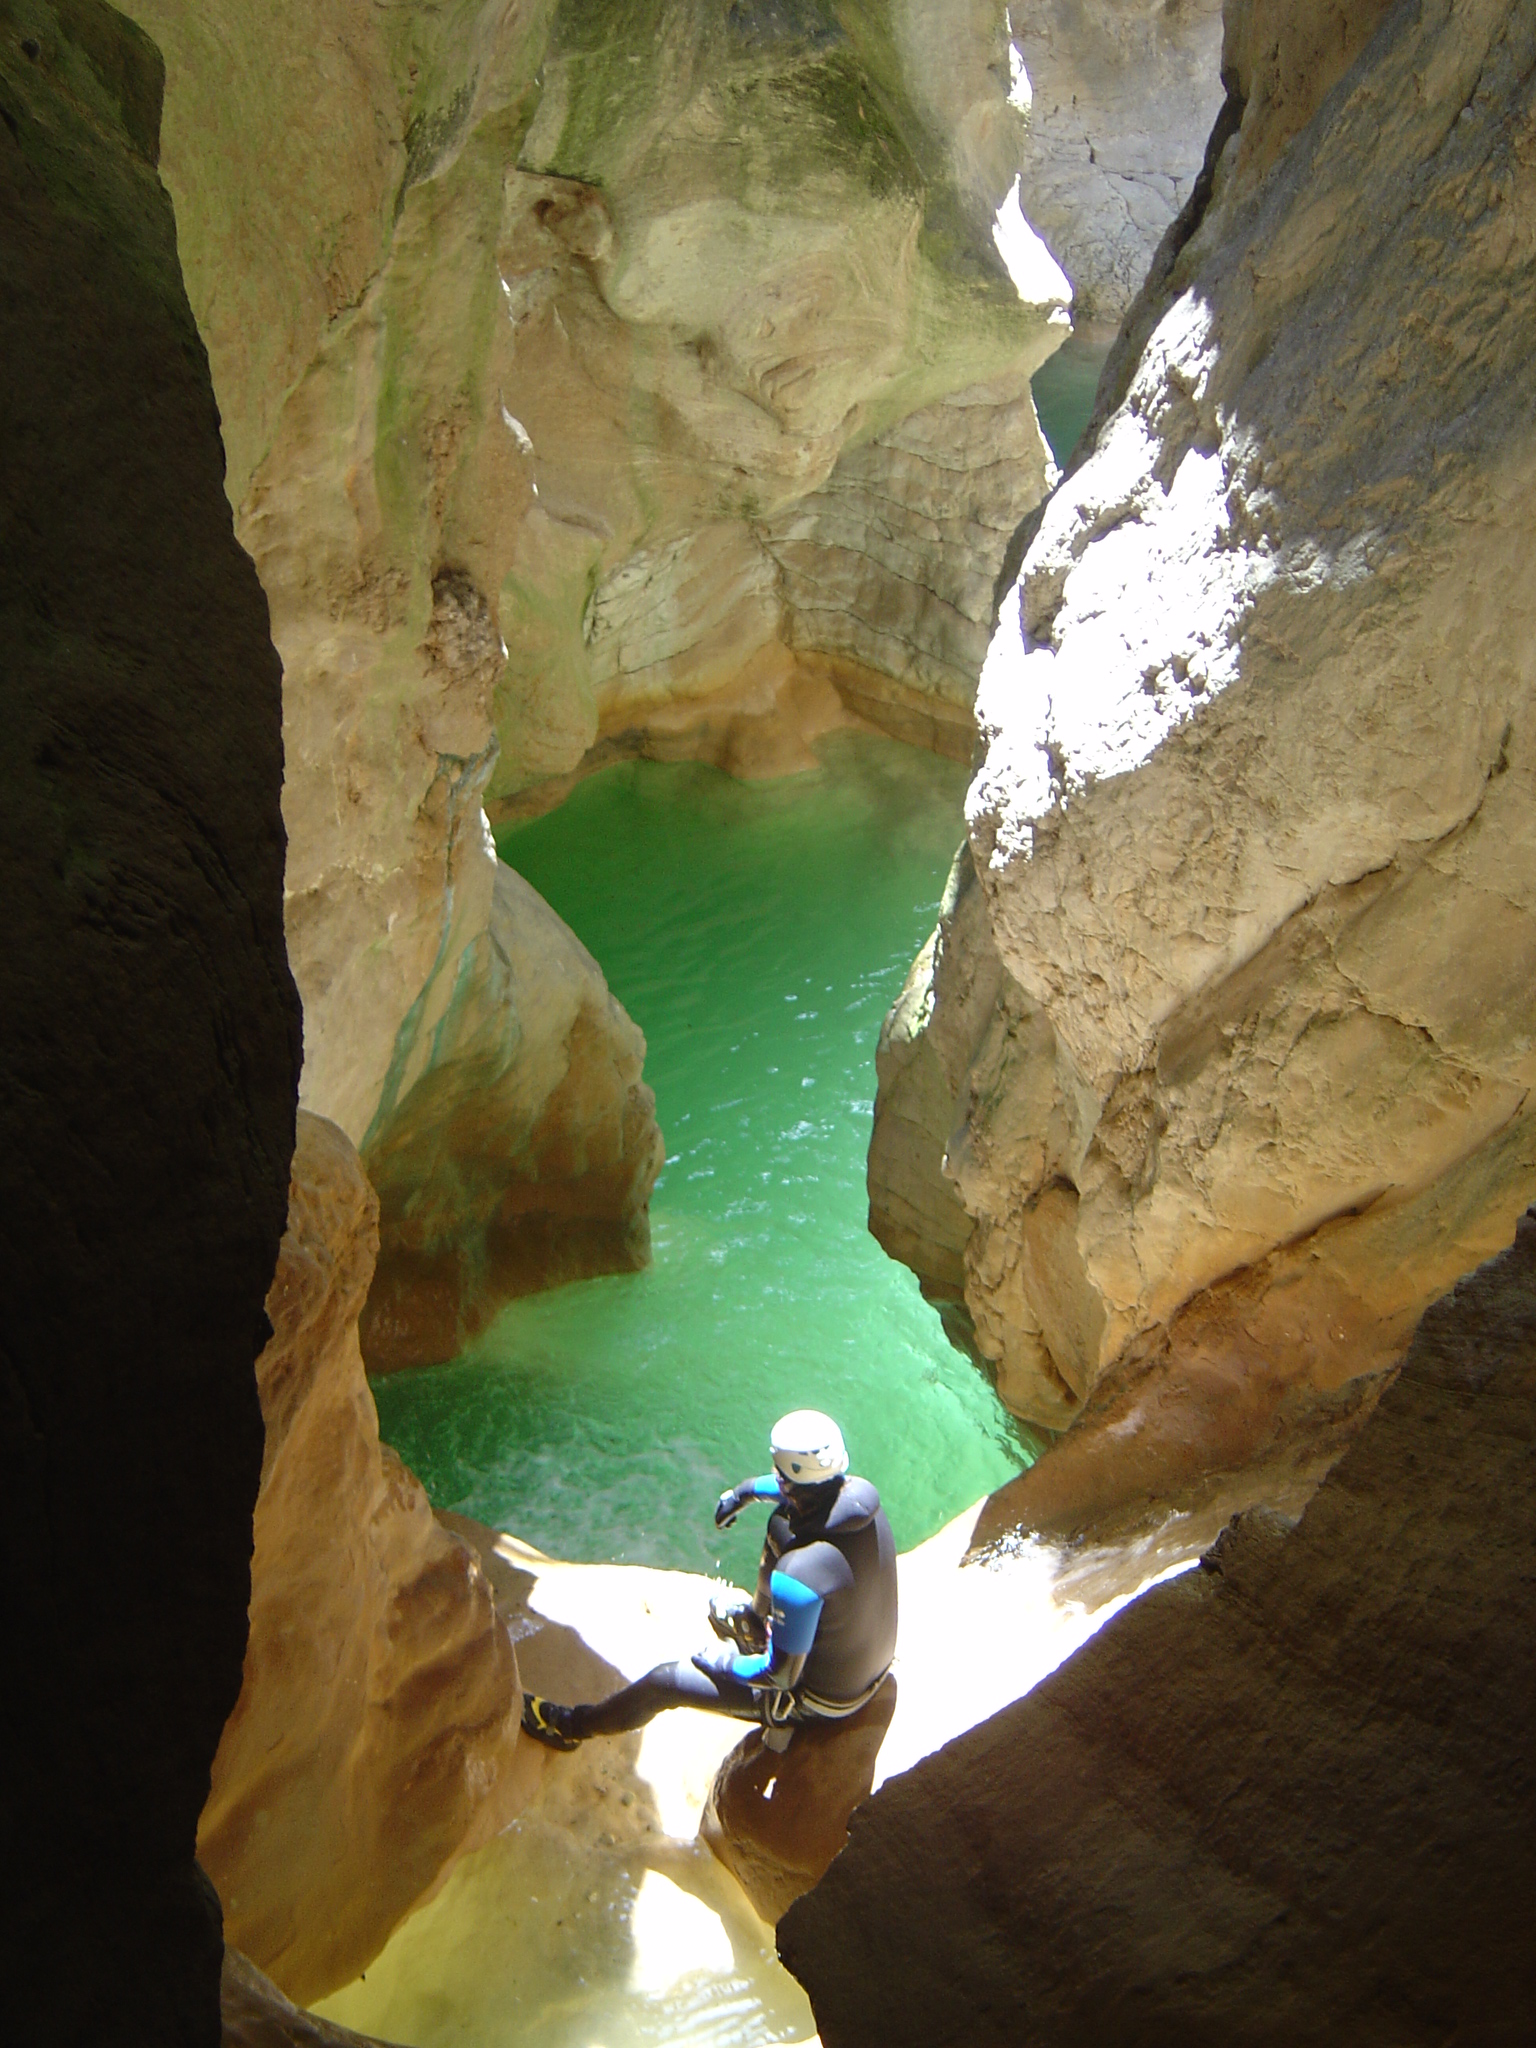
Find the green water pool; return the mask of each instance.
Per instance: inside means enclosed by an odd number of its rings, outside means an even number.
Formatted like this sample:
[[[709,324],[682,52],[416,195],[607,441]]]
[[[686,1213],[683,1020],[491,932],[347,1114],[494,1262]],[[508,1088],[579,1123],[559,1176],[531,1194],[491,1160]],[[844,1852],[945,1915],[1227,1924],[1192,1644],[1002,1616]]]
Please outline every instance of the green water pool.
[[[705,766],[621,765],[589,779],[551,816],[501,835],[498,848],[574,928],[649,1041],[646,1065],[669,1155],[652,1203],[654,1265],[643,1273],[596,1280],[512,1304],[460,1361],[375,1382],[382,1432],[420,1475],[435,1503],[511,1530],[557,1556],[715,1570],[746,1583],[755,1564],[756,1526],[716,1535],[709,1509],[721,1486],[763,1466],[767,1428],[780,1411],[823,1406],[842,1421],[856,1465],[880,1485],[901,1547],[911,1546],[1030,1461],[1037,1447],[1009,1418],[982,1377],[949,1346],[909,1272],[888,1260],[867,1233],[864,1176],[880,1024],[929,929],[961,828],[964,769],[879,738],[843,734],[826,743],[819,771],[769,784],[740,784]],[[1033,379],[1040,422],[1060,463],[1090,416],[1104,345],[1074,335]]]
[[[772,783],[742,784],[705,765],[624,764],[590,778],[552,815],[501,835],[500,851],[574,928],[647,1038],[646,1078],[655,1090],[668,1159],[652,1201],[654,1263],[647,1271],[581,1283],[511,1304],[460,1361],[375,1383],[382,1432],[421,1477],[433,1499],[567,1557],[750,1573],[761,1529],[715,1533],[709,1510],[722,1486],[764,1466],[767,1427],[787,1408],[821,1406],[842,1422],[856,1466],[881,1486],[901,1546],[914,1544],[1026,1463],[1031,1453],[982,1376],[950,1347],[910,1273],[885,1257],[867,1231],[864,1177],[880,1024],[931,924],[960,830],[964,769],[876,736],[842,734],[827,742],[818,771]]]
[[[1099,375],[1108,351],[1108,344],[1101,336],[1072,334],[1032,379],[1032,389],[1041,426],[1058,464],[1064,466],[1092,413]]]

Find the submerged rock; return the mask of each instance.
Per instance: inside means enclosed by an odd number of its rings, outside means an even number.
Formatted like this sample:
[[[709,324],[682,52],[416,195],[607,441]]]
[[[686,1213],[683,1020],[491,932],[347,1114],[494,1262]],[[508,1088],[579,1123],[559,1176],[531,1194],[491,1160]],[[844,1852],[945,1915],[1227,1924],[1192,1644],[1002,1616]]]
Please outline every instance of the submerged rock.
[[[261,1971],[236,1949],[225,1946],[221,1984],[222,2048],[376,2048],[372,2039],[296,2008]]]
[[[435,1520],[422,1487],[380,1440],[356,1335],[377,1244],[376,1202],[350,1143],[333,1124],[301,1112],[286,1234],[267,1306],[274,1332],[256,1367],[267,1439],[255,1519],[248,1643],[241,1696],[223,1732],[198,1833],[199,1854],[222,1899],[229,1939],[302,2004],[353,1978],[454,1859],[504,1825],[527,1792],[513,1768],[521,1700],[513,1649],[473,1552]]]
[[[1528,8],[1483,0],[1471,9],[1398,9],[1353,67],[1380,10],[1363,9],[1343,42],[1327,40],[1306,8],[1234,9],[1228,30],[1229,101],[1202,200],[1165,249],[1108,375],[1090,453],[1049,503],[993,640],[977,703],[986,756],[968,797],[969,845],[941,924],[887,1030],[870,1177],[877,1230],[952,1308],[1017,1412],[1073,1433],[1001,1498],[994,1525],[1073,1528],[1266,1459],[1303,1488],[1370,1402],[1428,1299],[1500,1243],[1536,1186],[1531,984],[1536,965],[1536,675],[1524,537],[1536,508],[1529,280],[1536,191],[1530,172],[1532,21]]]
[[[854,1817],[848,1848],[779,1926],[780,1952],[809,1988],[825,2048],[929,2048],[1215,2040],[1244,2045],[1302,2039],[1505,2042],[1524,2038],[1536,1989],[1528,1910],[1536,1869],[1528,1704],[1536,1687],[1530,1568],[1536,1504],[1531,1422],[1536,1393],[1536,1212],[1519,1223],[1515,1243],[1425,1314],[1400,1375],[1294,1527],[1266,1511],[1238,1520],[1197,1571],[1149,1593],[1030,1695],[885,1785]]]

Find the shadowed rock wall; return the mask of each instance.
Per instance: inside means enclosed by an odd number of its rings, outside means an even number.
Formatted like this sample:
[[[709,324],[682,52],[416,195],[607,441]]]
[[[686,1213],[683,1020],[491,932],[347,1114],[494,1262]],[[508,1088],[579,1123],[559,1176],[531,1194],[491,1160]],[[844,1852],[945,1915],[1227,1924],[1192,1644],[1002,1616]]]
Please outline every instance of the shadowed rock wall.
[[[0,755],[8,936],[0,966],[7,1071],[0,1162],[0,1452],[5,1866],[13,1885],[0,1978],[9,2039],[211,2048],[220,2036],[218,1903],[194,1862],[194,1834],[220,1729],[238,1691],[262,1426],[252,1365],[269,1332],[263,1306],[281,1236],[299,1060],[298,1009],[282,934],[281,676],[260,584],[233,536],[208,364],[181,284],[171,206],[155,172],[162,69],[144,35],[95,0],[0,4],[0,441]]]
[[[873,1227],[971,1332],[1012,1407],[1071,1434],[1000,1500],[994,1526],[1064,1527],[1273,1458],[1304,1485],[1310,1432],[1325,1463],[1432,1295],[1500,1244],[1536,1187],[1531,985],[1536,966],[1536,665],[1525,537],[1536,514],[1532,252],[1536,245],[1536,17],[1510,0],[1332,8],[1244,4],[1228,14],[1229,115],[1216,134],[1207,191],[1166,247],[1108,378],[1090,452],[1049,503],[1004,606],[977,698],[986,756],[967,799],[968,842],[944,916],[886,1030],[871,1168]]]
[[[1326,2040],[1406,2048],[1524,2041],[1536,1993],[1529,1915],[1536,1878],[1536,1782],[1528,1735],[1536,1686],[1536,1210],[1521,1221],[1514,1244],[1426,1313],[1398,1378],[1295,1528],[1264,1512],[1236,1522],[1197,1571],[1147,1594],[1027,1697],[886,1786],[854,1816],[848,1848],[779,1926],[779,1951],[810,1991],[825,2048],[992,2048],[992,2044],[1274,2044]]]

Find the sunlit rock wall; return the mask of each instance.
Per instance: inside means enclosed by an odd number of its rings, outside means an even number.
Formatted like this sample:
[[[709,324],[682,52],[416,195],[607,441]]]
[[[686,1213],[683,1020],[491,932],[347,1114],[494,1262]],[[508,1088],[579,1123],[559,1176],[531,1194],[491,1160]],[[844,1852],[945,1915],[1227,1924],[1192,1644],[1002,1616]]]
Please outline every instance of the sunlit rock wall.
[[[1222,0],[1009,0],[1011,93],[1027,124],[1020,168],[1022,208],[1073,282],[1077,315],[1088,320],[1117,321],[1139,289],[1161,238],[1191,195],[1210,129],[1221,103]]]
[[[876,1230],[963,1312],[1019,1413],[1081,1428],[1009,1493],[1025,1520],[1102,1508],[1298,1447],[1313,1421],[1331,1428],[1399,1353],[1425,1300],[1501,1242],[1536,1187],[1532,983],[1536,968],[1536,647],[1526,541],[1536,504],[1533,105],[1536,17],[1508,0],[1424,3],[1361,11],[1303,85],[1315,9],[1236,9],[1227,50],[1240,126],[1219,151],[1209,206],[1129,325],[1149,338],[1125,369],[1092,453],[1050,502],[991,646],[977,704],[986,757],[967,797],[969,845],[943,922],[887,1028],[871,1177]]]
[[[360,1142],[381,1189],[385,1246],[416,1250],[393,1165],[414,1145],[400,1072],[431,1070],[436,1110],[470,1148],[432,1197],[438,1273],[492,1269],[478,1212],[452,1217],[452,1189],[515,1184],[522,1164],[479,1095],[480,1071],[423,1029],[474,976],[485,1007],[496,866],[482,815],[553,802],[570,776],[621,753],[701,756],[748,774],[806,766],[818,734],[862,718],[950,751],[969,749],[968,718],[1002,550],[1047,475],[1027,380],[1064,331],[1065,280],[1015,209],[997,230],[1021,143],[998,0],[954,8],[855,0],[719,8],[694,0],[606,0],[602,6],[469,0],[434,9],[131,0],[168,55],[167,175],[229,437],[231,503],[267,590],[285,671],[289,947],[305,1006],[304,1101]],[[643,1242],[646,1177],[601,1166],[581,1200],[614,1241]],[[598,1150],[632,1149],[631,1097]],[[503,1269],[536,1267],[534,1236]],[[464,1301],[419,1322],[474,1319]]]
[[[262,1435],[253,1364],[269,1333],[262,1308],[282,1230],[298,1071],[298,1010],[282,934],[281,677],[261,588],[231,529],[213,388],[178,266],[171,205],[156,173],[162,65],[140,32],[95,0],[0,3],[0,752],[7,939],[0,960],[6,1079],[0,1109],[0,1454],[6,1908],[0,1940],[0,2007],[6,2039],[213,2048],[220,2036],[218,1903],[194,1862],[194,1834],[220,1729],[238,1690]]]
[[[524,1795],[513,1769],[521,1696],[511,1644],[473,1552],[436,1522],[421,1485],[380,1440],[356,1334],[377,1247],[377,1203],[350,1143],[334,1124],[300,1113],[286,1231],[267,1307],[274,1333],[256,1366],[266,1436],[251,1571],[250,1628],[240,1697],[223,1731],[198,1832],[199,1855],[222,1899],[229,1940],[302,2004],[331,1991],[366,1967],[401,1919],[456,1857],[506,1824]]]
[[[1530,1558],[1536,1533],[1536,1211],[1520,1222],[1514,1244],[1425,1314],[1400,1375],[1295,1527],[1263,1511],[1235,1523],[1199,1569],[1145,1595],[1032,1693],[888,1784],[853,1817],[849,1846],[779,1928],[779,1951],[809,1988],[824,2048],[1003,2048],[1002,2044],[1278,2043],[1296,2040],[1513,2043],[1526,2035],[1536,1987],[1528,1907],[1536,1879],[1536,1796],[1529,1760],[1529,1704],[1536,1682]]]

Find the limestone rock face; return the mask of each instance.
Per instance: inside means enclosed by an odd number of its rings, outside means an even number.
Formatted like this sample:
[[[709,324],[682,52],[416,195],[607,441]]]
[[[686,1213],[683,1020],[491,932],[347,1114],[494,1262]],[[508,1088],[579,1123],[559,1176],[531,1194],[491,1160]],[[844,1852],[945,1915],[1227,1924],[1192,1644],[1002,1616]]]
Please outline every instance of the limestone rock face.
[[[1275,2042],[1311,2037],[1432,2044],[1456,2037],[1512,2043],[1527,2031],[1536,1980],[1528,1923],[1536,1860],[1528,1710],[1536,1678],[1530,1571],[1536,1479],[1531,1420],[1536,1394],[1536,1212],[1521,1221],[1514,1244],[1424,1316],[1399,1377],[1295,1527],[1262,1511],[1233,1525],[1198,1570],[1148,1593],[1030,1695],[883,1787],[853,1818],[849,1847],[779,1927],[780,1952],[809,1988],[825,2048],[990,2048],[993,2043]]]
[[[380,1200],[380,1260],[361,1328],[367,1363],[375,1371],[453,1357],[502,1300],[561,1280],[640,1267],[648,1256],[647,1198],[665,1157],[651,1091],[640,1080],[645,1040],[608,991],[596,963],[539,895],[511,869],[498,865],[487,928],[458,957],[449,989],[439,976],[428,988],[442,1008],[419,1006],[403,1058],[392,1072],[363,1157]]]
[[[803,673],[828,679],[844,707],[914,744],[969,762],[974,744],[973,699],[992,621],[994,585],[1023,502],[1040,496],[1039,431],[1026,383],[1018,372],[953,393],[843,454],[821,487],[805,495],[770,522],[764,535],[783,609],[779,628]]]
[[[1536,1186],[1531,985],[1536,963],[1536,669],[1524,537],[1536,506],[1536,434],[1528,405],[1536,332],[1526,315],[1536,204],[1531,152],[1536,24],[1525,7],[1399,7],[1353,65],[1286,66],[1316,9],[1235,10],[1231,78],[1242,121],[1216,162],[1209,204],[1130,321],[1149,335],[1085,459],[1047,508],[989,651],[977,705],[987,753],[968,797],[969,867],[888,1031],[871,1177],[879,1230],[898,1250],[937,1232],[914,1260],[934,1292],[955,1291],[957,1255],[974,1341],[1018,1412],[1057,1426],[1084,1414],[1076,1513],[1195,1480],[1297,1444],[1309,1414],[1327,1428],[1398,1355],[1426,1299],[1499,1243]],[[1019,1517],[1063,1475],[1048,1457],[1012,1493]]]
[[[218,1903],[194,1863],[194,1834],[220,1729],[238,1689],[262,1429],[252,1365],[268,1334],[262,1307],[281,1236],[298,1069],[298,1010],[282,936],[281,677],[261,588],[231,529],[213,388],[178,266],[172,207],[156,171],[163,67],[144,35],[95,0],[5,0],[0,10],[0,736],[6,937],[0,968],[5,1064],[0,1151],[0,1458],[7,1908],[0,1957],[7,2038],[213,2048],[220,2032]]]
[[[1022,210],[1073,281],[1076,314],[1086,320],[1118,320],[1142,283],[1157,245],[1188,199],[1201,166],[1207,136],[1221,104],[1222,0],[1115,0],[1089,7],[1076,0],[1010,0],[1012,96],[1024,113],[1026,127],[1020,165]]]
[[[619,753],[704,756],[745,774],[808,766],[814,737],[860,718],[962,752],[994,579],[1017,517],[1044,492],[1047,467],[1027,380],[1065,330],[1066,282],[1020,216],[993,232],[1017,165],[1021,116],[1008,104],[1001,0],[724,9],[698,0],[400,9],[347,0],[250,6],[130,0],[168,54],[167,174],[231,443],[230,499],[267,591],[284,666],[289,947],[305,1008],[304,1102],[362,1143],[384,1189],[388,1267],[391,1161],[421,1154],[400,1078],[432,1062],[424,1017],[449,1010],[467,979],[485,1002],[497,882],[484,816],[551,803],[567,778]],[[414,1314],[424,1326],[473,1322],[475,1300],[440,1298],[448,1269],[486,1275],[482,1190],[511,1166],[488,1106],[453,1118],[459,1152],[431,1192],[434,1293]],[[593,1236],[600,1270],[614,1241],[644,1239],[643,1175],[603,1181],[623,1194]]]
[[[222,1898],[230,1940],[302,2004],[353,1978],[453,1859],[507,1822],[519,1797],[512,1767],[521,1701],[512,1647],[473,1552],[436,1522],[421,1486],[380,1439],[356,1337],[377,1243],[376,1202],[352,1147],[338,1127],[301,1112],[286,1234],[267,1306],[274,1333],[256,1368],[267,1437],[256,1509],[248,1644],[240,1699],[224,1729],[198,1834],[199,1855]]]

